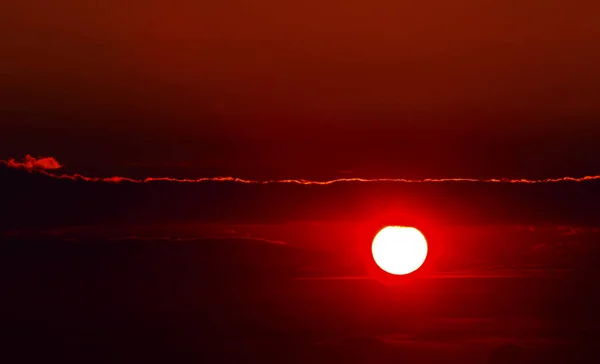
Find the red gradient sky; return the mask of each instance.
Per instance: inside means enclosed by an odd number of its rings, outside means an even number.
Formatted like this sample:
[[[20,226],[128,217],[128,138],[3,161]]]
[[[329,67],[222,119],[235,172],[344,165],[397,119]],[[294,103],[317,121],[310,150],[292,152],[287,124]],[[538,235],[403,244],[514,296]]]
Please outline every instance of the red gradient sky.
[[[1,158],[50,155],[84,173],[94,164],[101,174],[138,165],[192,166],[197,174],[240,174],[244,177],[271,175],[273,171],[285,171],[285,177],[310,177],[308,172],[350,170],[361,175],[388,177],[523,177],[536,178],[596,174],[598,165],[588,157],[599,151],[593,142],[600,132],[596,125],[600,115],[600,24],[597,19],[600,7],[596,1],[413,1],[305,1],[292,3],[269,0],[245,1],[74,1],[10,0],[0,5],[0,76],[0,118],[7,133],[0,133]]]

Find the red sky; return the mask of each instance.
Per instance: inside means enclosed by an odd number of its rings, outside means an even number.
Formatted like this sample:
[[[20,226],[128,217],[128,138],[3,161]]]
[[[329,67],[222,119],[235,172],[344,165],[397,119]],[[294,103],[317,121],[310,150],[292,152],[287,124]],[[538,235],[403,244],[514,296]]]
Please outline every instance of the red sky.
[[[346,169],[361,171],[362,165],[384,164],[386,171],[408,153],[417,161],[402,169],[419,171],[421,163],[444,169],[453,160],[468,161],[464,155],[479,154],[485,161],[506,150],[513,151],[498,160],[499,174],[522,175],[527,167],[519,166],[523,153],[531,157],[530,165],[542,165],[548,153],[560,165],[582,164],[581,174],[589,174],[593,168],[585,159],[591,151],[579,141],[582,136],[598,133],[597,120],[600,115],[600,24],[597,19],[600,7],[596,1],[413,1],[305,1],[292,3],[269,0],[243,1],[156,1],[10,0],[0,5],[0,74],[0,117],[8,132],[0,135],[1,158],[20,157],[28,153],[55,156],[67,164],[106,161],[113,166],[128,163],[173,165],[181,161],[201,168],[243,167],[254,161],[255,170],[279,168],[288,158],[307,169],[321,160],[329,170]],[[455,164],[443,175],[491,174],[477,166],[472,174]],[[463,152],[447,152],[482,138],[489,141]],[[436,157],[423,156],[405,143],[421,145]],[[532,154],[527,142],[538,140],[547,145]],[[315,146],[314,157],[296,157],[306,146]],[[541,175],[570,175],[543,166]],[[348,155],[355,163],[339,162],[336,153]],[[457,143],[454,134],[444,137],[450,129],[461,134]],[[464,130],[478,130],[477,137],[465,135]],[[380,143],[373,133],[390,139]],[[422,173],[436,174],[435,167]],[[381,152],[381,143],[391,145]],[[276,153],[286,147],[293,151]],[[566,148],[569,154],[559,157]]]

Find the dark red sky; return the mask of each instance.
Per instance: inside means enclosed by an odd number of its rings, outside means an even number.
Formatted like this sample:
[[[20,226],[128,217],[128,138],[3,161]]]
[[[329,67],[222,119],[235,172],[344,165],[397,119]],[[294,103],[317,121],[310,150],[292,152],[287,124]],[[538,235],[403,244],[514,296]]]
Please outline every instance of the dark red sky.
[[[349,169],[359,173],[483,174],[522,175],[526,173],[548,175],[598,172],[590,160],[600,115],[600,39],[599,4],[595,1],[478,1],[299,1],[294,3],[269,0],[241,1],[160,1],[10,0],[0,5],[0,115],[8,133],[0,133],[1,157],[19,157],[27,153],[56,156],[68,166],[107,165],[107,170],[131,163],[157,165],[185,164],[205,173],[245,167],[243,173],[260,173],[293,163],[307,171],[314,165],[327,170]],[[498,164],[497,172],[482,165]],[[531,147],[540,140],[542,148]]]

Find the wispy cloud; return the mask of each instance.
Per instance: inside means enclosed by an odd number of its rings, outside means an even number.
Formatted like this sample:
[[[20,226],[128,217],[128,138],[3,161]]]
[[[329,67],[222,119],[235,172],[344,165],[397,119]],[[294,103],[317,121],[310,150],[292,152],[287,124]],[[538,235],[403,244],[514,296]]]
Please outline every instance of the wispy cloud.
[[[94,177],[77,174],[59,174],[50,171],[59,169],[63,166],[53,157],[45,157],[37,158],[27,155],[23,160],[19,161],[12,158],[8,160],[0,160],[0,164],[3,164],[10,168],[25,169],[31,172],[37,172],[56,179],[65,179],[77,181],[112,183],[119,183],[123,182],[136,183],[166,182],[183,183],[228,182],[247,184],[286,184],[309,185],[329,185],[341,183],[374,183],[378,182],[397,183],[436,183],[453,182],[472,183],[537,184],[568,182],[580,182],[600,180],[600,175],[577,177],[567,176],[555,178],[537,179],[522,178],[518,179],[502,178],[435,178],[415,179],[393,178],[339,178],[327,180],[287,179],[273,179],[261,180],[240,178],[231,176],[225,176],[194,178],[152,177],[138,179],[121,176],[103,177]]]
[[[130,241],[134,240],[139,241],[158,241],[181,242],[197,241],[210,240],[228,240],[253,241],[262,242],[270,244],[281,245],[287,245],[287,243],[283,241],[267,239],[258,237],[251,237],[249,236],[245,237],[233,236],[229,237],[217,236],[188,237],[155,236],[140,237],[136,235],[132,235],[130,236],[121,237],[115,238],[110,238],[106,240],[111,241]]]
[[[571,270],[565,269],[558,269],[549,268],[545,269],[508,269],[493,271],[488,271],[484,270],[478,271],[446,272],[437,272],[419,279],[426,280],[449,279],[496,279],[519,278],[532,278],[547,279],[563,277],[570,274]],[[320,276],[298,277],[294,280],[303,281],[336,281],[359,280],[368,280],[373,281],[378,280],[374,277],[370,276],[356,275],[358,276]]]

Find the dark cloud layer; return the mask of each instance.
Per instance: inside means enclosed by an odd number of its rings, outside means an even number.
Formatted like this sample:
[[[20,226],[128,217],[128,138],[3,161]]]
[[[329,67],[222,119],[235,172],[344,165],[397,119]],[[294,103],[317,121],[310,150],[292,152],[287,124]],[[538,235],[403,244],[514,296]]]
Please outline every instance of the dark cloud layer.
[[[491,224],[506,223],[515,224],[596,225],[600,215],[598,198],[600,185],[596,181],[541,184],[463,183],[456,182],[411,184],[378,182],[365,184],[353,183],[313,186],[290,184],[241,184],[225,181],[210,181],[200,184],[174,184],[164,181],[145,184],[99,184],[67,179],[54,179],[42,174],[32,174],[7,168],[0,168],[5,194],[1,208],[3,229],[24,226],[48,226],[116,222],[124,224],[187,221],[209,222],[264,223],[279,221],[316,220],[347,220],[428,225],[443,223]]]
[[[413,280],[392,287],[371,280],[298,281],[299,267],[319,261],[330,262],[341,258],[287,246],[235,240],[175,241],[144,241],[133,239],[110,242],[96,239],[74,242],[46,239],[4,240],[0,246],[0,282],[7,298],[0,301],[0,334],[8,344],[1,355],[30,362],[42,355],[50,355],[68,362],[104,359],[119,363],[134,359],[154,363],[177,358],[181,364],[211,359],[216,362],[246,361],[268,363],[287,362],[344,363],[482,363],[486,358],[501,357],[516,344],[527,363],[565,362],[594,363],[595,342],[589,340],[599,328],[595,308],[600,300],[589,286],[587,277],[475,279]],[[23,350],[33,344],[38,350]]]

